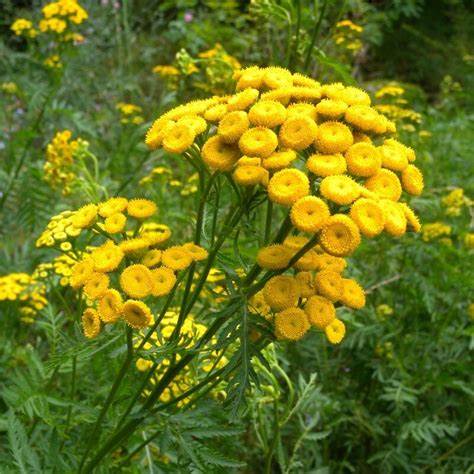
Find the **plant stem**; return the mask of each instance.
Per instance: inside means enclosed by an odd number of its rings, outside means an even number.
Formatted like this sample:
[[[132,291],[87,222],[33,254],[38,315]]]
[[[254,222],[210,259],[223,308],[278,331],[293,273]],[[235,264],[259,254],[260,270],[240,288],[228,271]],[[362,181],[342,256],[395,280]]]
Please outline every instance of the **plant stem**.
[[[298,54],[298,50],[300,34],[301,22],[301,0],[295,0],[296,2],[297,15],[295,40],[292,46],[288,65],[288,69],[292,70],[294,66],[295,60]]]
[[[313,31],[310,44],[306,55],[306,59],[304,63],[303,72],[308,74],[308,70],[310,63],[311,59],[311,55],[315,45],[317,37],[319,33],[325,14],[328,3],[328,0],[324,0],[323,7],[322,5],[320,16],[319,14],[318,20]]]
[[[274,407],[273,414],[273,436],[271,444],[265,460],[265,465],[264,474],[271,474],[272,470],[272,460],[274,451],[277,444],[280,433],[280,426],[278,416],[278,403],[275,398],[273,409]]]
[[[130,344],[129,342],[132,336],[132,328],[127,325],[127,344],[128,350],[126,358],[124,360],[120,370],[116,377],[111,389],[94,426],[85,452],[82,458],[78,471],[82,473],[82,468],[92,447],[97,440],[100,440],[101,428],[102,423],[121,384],[129,367],[133,357],[133,346],[130,352]]]

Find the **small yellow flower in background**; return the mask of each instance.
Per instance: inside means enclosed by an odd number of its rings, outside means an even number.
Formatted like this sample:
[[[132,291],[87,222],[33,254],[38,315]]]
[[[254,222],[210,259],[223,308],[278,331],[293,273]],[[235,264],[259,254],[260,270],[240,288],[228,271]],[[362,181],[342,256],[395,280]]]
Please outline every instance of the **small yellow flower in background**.
[[[384,317],[393,315],[394,311],[393,308],[386,304],[381,304],[376,307],[376,313],[380,318],[384,318]]]
[[[436,222],[434,223],[424,224],[422,230],[422,239],[425,241],[430,241],[439,238],[445,237],[451,235],[452,230],[451,226],[448,225],[441,222]]]
[[[0,91],[4,92],[7,94],[14,95],[18,95],[20,91],[20,90],[16,83],[12,82],[5,82],[0,84]]]
[[[121,116],[120,121],[123,124],[132,124],[139,125],[145,121],[142,115],[142,108],[134,104],[121,102],[116,105],[117,110],[119,110]]]
[[[24,36],[30,38],[34,38],[37,36],[38,32],[33,26],[32,22],[26,19],[22,18],[17,18],[14,22],[9,28],[18,36]]]
[[[337,23],[335,29],[334,38],[335,44],[342,47],[353,54],[357,53],[361,49],[363,45],[362,41],[360,39],[360,35],[363,31],[363,27],[355,23],[350,20],[342,20]]]
[[[47,67],[51,69],[60,69],[64,66],[63,65],[60,59],[59,55],[55,54],[43,60],[43,64]]]

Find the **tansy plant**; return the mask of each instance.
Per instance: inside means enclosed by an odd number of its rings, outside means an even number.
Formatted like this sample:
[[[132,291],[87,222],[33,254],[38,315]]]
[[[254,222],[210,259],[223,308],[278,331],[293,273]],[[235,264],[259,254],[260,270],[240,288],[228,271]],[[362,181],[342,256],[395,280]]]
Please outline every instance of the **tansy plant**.
[[[372,239],[384,232],[398,238],[408,230],[418,232],[421,224],[405,198],[423,191],[423,175],[414,164],[416,152],[393,138],[396,125],[372,107],[370,96],[363,90],[338,83],[324,86],[312,78],[277,67],[252,67],[235,72],[236,93],[187,103],[166,112],[153,123],[146,136],[146,143],[151,150],[163,149],[165,161],[175,155],[189,164],[190,174],[198,174],[199,198],[193,220],[194,235],[191,242],[166,246],[171,234],[168,228],[151,221],[157,210],[153,202],[143,199],[133,200],[117,197],[68,213],[39,238],[40,245],[58,246],[71,241],[70,255],[77,259],[69,282],[87,308],[81,313],[85,337],[94,338],[105,332],[127,327],[127,355],[96,422],[81,463],[80,472],[91,472],[107,454],[126,441],[155,412],[204,395],[223,379],[227,381],[227,403],[238,408],[252,382],[258,378],[251,361],[256,357],[264,364],[263,347],[275,341],[298,341],[309,333],[322,331],[330,343],[339,344],[345,335],[344,308],[361,309],[365,303],[364,289],[353,279],[343,276],[349,258],[365,238]],[[121,418],[103,444],[99,443],[103,421],[133,360],[144,375]],[[185,374],[197,359],[207,360],[205,375],[192,378]],[[224,274],[218,289],[213,278],[217,270]],[[89,455],[95,445],[99,445],[90,460]],[[186,380],[178,391],[179,380]]]

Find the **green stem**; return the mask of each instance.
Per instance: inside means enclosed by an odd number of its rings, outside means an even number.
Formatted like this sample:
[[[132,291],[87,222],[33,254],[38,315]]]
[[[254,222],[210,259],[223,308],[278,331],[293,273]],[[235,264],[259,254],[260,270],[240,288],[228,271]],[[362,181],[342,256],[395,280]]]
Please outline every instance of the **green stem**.
[[[273,414],[273,438],[268,452],[266,457],[264,473],[267,474],[272,474],[272,462],[273,454],[275,450],[280,434],[280,426],[278,416],[278,403],[275,398],[273,409],[274,407]]]
[[[272,219],[273,207],[273,203],[269,198],[267,202],[266,219],[265,224],[264,241],[264,245],[267,245],[270,239],[271,229]]]
[[[123,380],[129,367],[133,357],[133,346],[131,353],[129,348],[127,354],[127,355],[115,380],[93,428],[84,454],[81,460],[78,472],[81,472],[88,455],[94,444],[96,441],[100,440],[101,428],[102,423]],[[129,347],[129,341],[132,336],[132,328],[127,326],[127,347]]]
[[[322,5],[320,16],[319,14],[318,20],[313,31],[309,47],[306,55],[306,59],[304,63],[303,72],[308,73],[308,69],[310,64],[311,59],[311,55],[313,50],[324,18],[328,3],[328,0],[324,0],[323,7]]]
[[[297,15],[295,40],[292,46],[288,65],[288,69],[293,70],[295,59],[297,56],[300,36],[301,20],[301,0],[295,0],[296,2]]]

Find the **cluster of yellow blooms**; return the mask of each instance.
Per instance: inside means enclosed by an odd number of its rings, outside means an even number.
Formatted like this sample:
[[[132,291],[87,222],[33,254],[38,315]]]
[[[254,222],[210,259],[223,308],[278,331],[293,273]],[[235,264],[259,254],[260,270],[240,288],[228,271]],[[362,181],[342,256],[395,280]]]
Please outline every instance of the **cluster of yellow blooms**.
[[[188,76],[198,73],[191,86],[216,94],[221,94],[226,92],[230,80],[233,73],[241,68],[239,61],[233,56],[227,53],[220,43],[216,43],[212,49],[199,53],[197,58],[193,58],[184,51],[179,52],[176,57],[176,66],[170,65],[158,65],[153,68],[153,72],[160,75],[163,79],[167,81],[169,87],[173,89],[177,88],[181,76]]]
[[[18,36],[22,36],[26,38],[35,38],[41,33],[53,33],[58,40],[62,42],[82,42],[85,38],[78,33],[73,31],[73,27],[82,23],[88,18],[87,11],[75,0],[59,0],[46,4],[42,9],[42,17],[38,24],[38,29],[36,29],[30,20],[23,18],[16,19],[9,28]],[[44,63],[49,67],[61,67],[59,61],[56,61],[50,57],[48,63]]]
[[[44,66],[45,66],[50,69],[60,69],[63,67],[63,63],[62,63],[59,55],[57,54],[53,54],[45,59],[43,62]]]
[[[32,321],[37,312],[44,308],[47,303],[47,299],[45,297],[46,287],[42,284],[33,276],[26,273],[11,273],[0,277],[0,302],[5,301],[20,301],[20,307],[19,311],[22,316],[21,320],[28,323]]]
[[[0,91],[10,95],[18,95],[20,91],[19,88],[16,83],[12,82],[5,82],[0,84]]]
[[[465,196],[463,188],[454,188],[448,195],[444,196],[441,200],[442,206],[446,208],[444,213],[448,216],[459,216],[461,212],[462,206],[472,206],[472,202],[469,197]]]
[[[60,277],[59,282],[61,286],[65,286],[69,285],[69,279],[72,274],[72,270],[78,259],[72,257],[66,253],[63,254],[56,257],[53,262],[48,262],[40,263],[35,269],[32,275],[32,277],[38,280],[48,278],[52,272]]]
[[[391,82],[376,90],[375,97],[380,102],[373,107],[381,113],[385,115],[398,124],[399,123],[402,128],[408,131],[414,131],[414,126],[420,124],[422,120],[422,115],[414,110],[407,107],[408,101],[404,96],[406,91],[398,82]]]
[[[204,375],[214,368],[221,368],[226,364],[227,360],[224,356],[219,358],[209,349],[203,348],[191,367],[187,370],[180,373],[178,375],[161,395],[159,400],[166,402],[179,396],[200,382],[200,376]],[[160,324],[159,332],[152,335],[149,341],[145,343],[144,349],[149,350],[157,349],[169,340],[175,329],[178,319],[179,310],[175,309],[166,312],[166,313]],[[181,337],[180,341],[181,348],[189,348],[203,336],[207,329],[207,327],[195,321],[194,316],[191,314],[186,318],[180,331]],[[171,358],[166,356],[157,367],[153,377],[149,382],[154,385],[161,377],[168,368],[171,362]],[[139,358],[136,362],[137,369],[141,371],[147,371],[153,364],[151,361],[144,358]],[[179,407],[187,404],[190,399],[190,396],[179,401],[177,405]],[[219,389],[214,388],[211,394],[217,397],[220,393]],[[216,338],[213,338],[208,345],[211,346],[217,342]],[[141,339],[137,338],[135,342],[136,346],[140,345]],[[178,362],[181,356],[178,353],[175,358]]]
[[[445,240],[441,241],[448,244],[451,244],[451,239],[449,239],[450,234],[451,236],[452,229],[450,225],[440,222],[433,222],[435,223],[424,224],[422,232],[422,239],[425,241],[429,241],[441,238]]]
[[[37,36],[38,32],[34,27],[31,21],[24,18],[17,18],[13,23],[10,28],[17,36],[23,36],[33,38]]]
[[[342,20],[337,23],[335,29],[334,40],[337,45],[342,47],[346,49],[354,54],[362,48],[363,44],[360,39],[360,35],[363,31],[363,27],[354,23],[349,20]]]
[[[138,125],[144,122],[144,119],[142,115],[142,108],[139,106],[133,104],[120,102],[115,106],[119,111],[121,115],[120,122],[123,124],[127,124],[131,123],[132,124]]]
[[[70,130],[64,130],[60,132],[57,132],[51,141],[47,146],[46,151],[46,161],[44,167],[44,180],[53,188],[58,188],[62,190],[63,195],[68,195],[71,191],[70,185],[77,178],[72,169],[74,161],[74,155],[80,146],[86,146],[87,142],[79,138],[76,140],[71,140],[72,134]]]
[[[399,238],[408,230],[419,231],[421,226],[413,210],[405,202],[399,202],[403,191],[416,197],[423,191],[423,175],[414,164],[415,154],[413,150],[387,135],[396,130],[395,124],[371,107],[371,99],[365,91],[338,83],[324,85],[306,76],[277,67],[262,68],[251,67],[234,73],[238,91],[234,95],[190,102],[170,110],[157,119],[147,133],[146,142],[151,149],[162,148],[170,154],[182,154],[199,147],[200,137],[206,131],[206,139],[200,150],[201,159],[210,169],[231,173],[234,181],[241,186],[263,186],[272,202],[289,208],[292,226],[298,231],[318,235],[319,247],[310,250],[293,265],[297,271],[318,273],[304,273],[304,284],[313,289],[312,302],[306,311],[292,306],[299,304],[302,292],[300,280],[295,277],[277,277],[279,292],[285,294],[284,301],[291,304],[275,317],[276,333],[279,337],[295,340],[303,336],[309,323],[307,313],[313,311],[314,302],[324,302],[322,313],[326,318],[318,322],[317,327],[324,328],[330,341],[339,342],[344,331],[343,323],[331,317],[334,302],[339,301],[350,307],[360,306],[363,299],[363,290],[352,279],[345,282],[347,290],[343,290],[343,280],[340,274],[346,265],[343,258],[351,255],[361,242],[361,235],[371,239],[384,231]],[[260,250],[256,261],[261,267],[280,272],[288,268],[291,258],[309,241],[305,237],[295,236],[281,244],[277,243]],[[324,285],[323,271],[329,271],[328,284]],[[334,268],[329,268],[320,261],[329,259]],[[278,303],[272,308],[278,310]]]
[[[74,241],[81,234],[81,229],[73,225],[73,220],[76,213],[77,212],[68,210],[62,212],[59,214],[52,217],[46,228],[39,237],[36,242],[36,247],[56,247],[63,252],[68,252],[72,250]]]
[[[162,249],[158,248],[170,238],[171,232],[167,226],[145,221],[157,212],[156,205],[151,201],[144,199],[134,199],[129,201],[125,198],[115,197],[97,205],[89,204],[67,216],[77,233],[89,229],[96,234],[107,238],[100,246],[81,249],[81,258],[74,266],[69,282],[70,286],[75,289],[82,289],[91,304],[85,311],[82,317],[82,323],[86,337],[93,338],[99,334],[101,323],[113,323],[122,318],[132,327],[139,329],[152,324],[152,313],[146,302],[141,300],[157,298],[168,294],[173,288],[177,280],[176,273],[185,269],[193,263],[207,258],[207,251],[201,247],[192,243]],[[54,234],[39,239],[55,239],[55,228],[48,230]]]
[[[199,178],[198,173],[195,173],[188,178],[184,184],[178,179],[172,178],[172,171],[169,167],[159,166],[154,168],[144,177],[140,181],[140,185],[150,185],[156,183],[160,178],[164,178],[160,184],[161,191],[167,185],[168,185],[174,188],[181,188],[180,191],[181,196],[188,196],[197,192],[198,190],[197,182]]]

